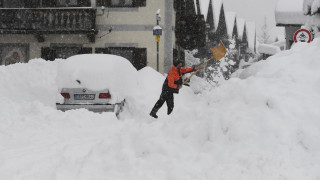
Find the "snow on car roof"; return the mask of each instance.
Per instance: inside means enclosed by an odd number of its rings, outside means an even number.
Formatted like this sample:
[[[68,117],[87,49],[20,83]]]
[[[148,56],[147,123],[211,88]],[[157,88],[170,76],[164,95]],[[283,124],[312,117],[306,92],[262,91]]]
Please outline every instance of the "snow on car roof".
[[[87,88],[93,90],[101,90],[106,88],[110,90],[111,94],[118,93],[124,96],[128,95],[127,94],[127,89],[136,89],[137,75],[137,71],[129,61],[129,60],[119,56],[106,54],[86,54],[80,55],[73,56],[65,60],[60,66],[58,70],[57,81],[59,88],[65,88],[82,87]],[[81,80],[81,85],[78,84],[76,80]]]

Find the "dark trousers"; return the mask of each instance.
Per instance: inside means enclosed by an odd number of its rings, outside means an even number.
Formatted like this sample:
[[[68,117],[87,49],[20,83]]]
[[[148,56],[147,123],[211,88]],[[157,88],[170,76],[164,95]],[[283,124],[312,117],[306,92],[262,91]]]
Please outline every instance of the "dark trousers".
[[[165,101],[166,103],[168,108],[167,111],[168,116],[172,111],[174,107],[174,99],[173,92],[171,91],[166,90],[162,90],[162,92],[159,99],[154,106],[151,112],[152,113],[156,114],[160,108],[161,108],[164,103]]]

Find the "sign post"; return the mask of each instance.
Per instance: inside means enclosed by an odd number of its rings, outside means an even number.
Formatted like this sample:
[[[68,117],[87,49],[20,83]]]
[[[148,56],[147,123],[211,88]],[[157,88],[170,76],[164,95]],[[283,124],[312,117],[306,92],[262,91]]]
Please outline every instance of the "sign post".
[[[156,25],[153,29],[153,34],[156,38],[155,37],[157,48],[157,70],[159,73],[159,47],[160,37],[162,34],[162,29],[159,25],[159,21],[161,21],[160,10],[160,8],[156,13]]]
[[[300,42],[305,42],[310,43],[312,39],[312,37],[311,32],[306,29],[300,29],[296,31],[294,35],[294,41],[295,43]]]

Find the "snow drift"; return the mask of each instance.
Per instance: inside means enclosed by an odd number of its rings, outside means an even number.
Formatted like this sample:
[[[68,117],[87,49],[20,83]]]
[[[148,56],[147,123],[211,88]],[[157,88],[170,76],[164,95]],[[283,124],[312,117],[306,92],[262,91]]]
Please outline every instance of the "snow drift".
[[[54,104],[58,86],[56,79],[62,61],[48,62],[41,60],[32,60],[27,64],[18,64],[0,67],[0,145],[0,178],[8,180],[41,180],[45,179],[66,180],[90,180],[108,179],[125,180],[146,179],[163,180],[180,179],[187,180],[226,179],[230,180],[265,179],[315,180],[320,178],[320,145],[319,141],[320,133],[320,92],[320,56],[318,52],[320,41],[317,39],[310,44],[296,43],[291,50],[280,52],[264,61],[256,63],[213,90],[203,90],[195,94],[192,88],[184,87],[179,95],[175,95],[175,108],[171,116],[167,116],[165,104],[159,112],[159,120],[154,120],[147,115],[160,94],[162,84],[165,77],[148,67],[137,72],[137,88],[124,90],[129,95],[125,110],[119,120],[111,113],[96,114],[82,109],[69,111],[64,113],[56,110]]]

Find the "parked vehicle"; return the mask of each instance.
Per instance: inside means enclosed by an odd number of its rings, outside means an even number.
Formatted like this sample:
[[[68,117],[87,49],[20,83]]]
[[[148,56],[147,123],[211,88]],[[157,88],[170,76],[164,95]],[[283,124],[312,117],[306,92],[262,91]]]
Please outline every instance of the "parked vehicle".
[[[94,112],[113,112],[118,116],[121,111],[122,111],[124,104],[125,100],[120,101],[113,103],[111,101],[112,95],[109,89],[105,89],[97,91],[92,90],[85,88],[62,88],[61,90],[61,94],[64,98],[64,102],[62,103],[56,103],[56,106],[58,110],[66,111],[67,110],[77,109],[84,108]]]
[[[56,104],[56,108],[59,110],[64,111],[83,108],[95,112],[113,112],[118,116],[123,109],[125,102],[125,98],[131,95],[130,90],[136,89],[136,82],[135,82],[137,71],[129,60],[119,56],[107,54],[85,54],[73,56],[67,59],[61,59],[59,63],[57,76],[58,96]]]

